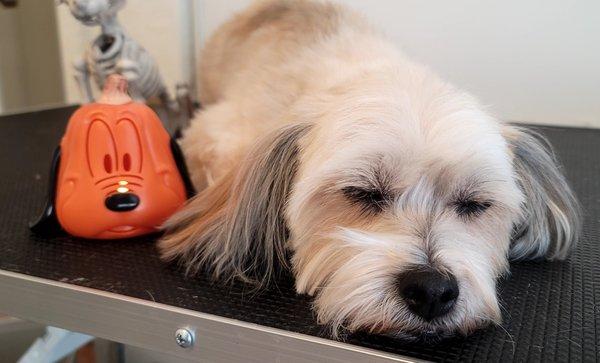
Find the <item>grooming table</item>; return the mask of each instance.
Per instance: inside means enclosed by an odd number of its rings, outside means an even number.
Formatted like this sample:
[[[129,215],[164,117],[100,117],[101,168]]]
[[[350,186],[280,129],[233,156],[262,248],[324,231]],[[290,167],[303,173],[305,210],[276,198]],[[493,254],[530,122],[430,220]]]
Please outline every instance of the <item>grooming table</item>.
[[[188,278],[174,265],[166,265],[159,260],[152,236],[124,241],[89,241],[66,237],[47,239],[36,237],[29,232],[27,224],[41,211],[46,193],[50,159],[68,118],[74,109],[71,107],[0,117],[0,312],[41,323],[191,359],[230,362],[311,361],[362,362],[431,360],[436,361],[596,361],[600,356],[600,167],[600,131],[545,127],[540,129],[552,142],[583,205],[585,216],[583,236],[570,260],[563,263],[533,262],[512,264],[512,275],[499,284],[504,322],[501,327],[490,327],[467,338],[454,338],[434,346],[400,342],[388,337],[361,334],[351,335],[343,343],[328,339],[323,328],[317,325],[310,307],[310,297],[295,295],[292,278],[283,278],[272,290],[256,294],[242,284],[227,286],[212,283],[203,276]],[[174,336],[179,327],[196,333],[193,347],[183,348],[176,344]]]

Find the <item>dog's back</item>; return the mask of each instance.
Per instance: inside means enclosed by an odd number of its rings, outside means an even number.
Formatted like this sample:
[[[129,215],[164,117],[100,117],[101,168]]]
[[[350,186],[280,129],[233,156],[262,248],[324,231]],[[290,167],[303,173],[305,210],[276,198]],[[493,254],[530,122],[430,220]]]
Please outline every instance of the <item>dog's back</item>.
[[[303,97],[308,95],[313,97],[337,82],[331,79],[347,77],[347,73],[356,74],[357,63],[361,67],[370,62],[381,62],[387,49],[394,49],[374,33],[361,16],[343,7],[326,2],[295,0],[269,0],[257,2],[217,29],[207,43],[201,57],[200,72],[200,100],[204,107],[184,135],[182,146],[187,158],[194,183],[199,190],[226,173],[258,138],[272,130],[298,120],[290,115]]]
[[[326,42],[341,32],[343,28],[367,28],[360,17],[344,8],[337,5],[325,2],[284,0],[257,1],[257,3],[237,15],[217,29],[206,45],[200,66],[201,82],[201,101],[207,104],[214,103],[234,88],[237,81],[247,81],[257,80],[257,72],[269,71],[271,76],[285,69],[287,81],[294,76],[294,69],[301,73],[298,68],[289,66],[296,60],[303,58],[309,48],[319,48],[319,43]],[[316,64],[305,64],[306,69]],[[262,80],[272,80],[272,77],[266,77]]]

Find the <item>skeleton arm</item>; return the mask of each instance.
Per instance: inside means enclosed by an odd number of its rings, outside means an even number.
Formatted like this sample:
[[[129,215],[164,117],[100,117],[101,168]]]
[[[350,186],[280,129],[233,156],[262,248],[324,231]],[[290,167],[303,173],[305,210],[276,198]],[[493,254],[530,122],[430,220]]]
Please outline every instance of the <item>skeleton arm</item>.
[[[76,60],[73,64],[76,71],[75,78],[84,101],[89,103],[94,101],[90,80],[90,74],[85,61],[85,58],[81,57]]]
[[[176,101],[171,98],[165,86],[156,64],[148,52],[134,40],[125,35],[123,40],[123,44],[119,59],[116,63],[116,72],[123,75],[129,81],[130,87],[129,87],[131,96],[138,101],[144,102],[153,97],[158,97],[165,107],[174,111],[178,111],[178,105]]]

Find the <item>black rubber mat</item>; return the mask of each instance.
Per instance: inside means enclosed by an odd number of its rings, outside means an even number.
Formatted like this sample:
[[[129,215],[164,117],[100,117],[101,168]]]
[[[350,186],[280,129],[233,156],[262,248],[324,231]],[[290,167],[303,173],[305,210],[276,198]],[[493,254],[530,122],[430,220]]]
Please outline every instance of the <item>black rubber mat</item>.
[[[242,284],[227,288],[211,283],[202,277],[186,279],[177,268],[160,263],[151,238],[122,241],[88,241],[65,237],[51,240],[41,239],[30,234],[26,224],[41,210],[46,190],[47,174],[53,149],[57,144],[72,108],[0,117],[0,269],[71,283],[199,311],[306,334],[324,336],[310,309],[310,298],[295,295],[291,279],[279,282],[277,289],[259,294],[249,294]],[[585,225],[583,237],[569,261],[561,263],[533,262],[512,264],[512,275],[500,284],[504,323],[502,327],[485,329],[467,338],[455,338],[434,346],[409,344],[378,336],[356,335],[348,338],[349,343],[434,361],[596,361],[600,356],[600,228],[600,132],[585,129],[541,128],[554,145],[585,210]]]

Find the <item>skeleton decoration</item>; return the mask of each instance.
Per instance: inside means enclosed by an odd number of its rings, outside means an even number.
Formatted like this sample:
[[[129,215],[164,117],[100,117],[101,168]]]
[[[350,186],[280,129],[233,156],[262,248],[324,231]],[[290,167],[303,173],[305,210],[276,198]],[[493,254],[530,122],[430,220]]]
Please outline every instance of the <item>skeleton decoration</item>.
[[[125,0],[59,0],[60,3],[65,3],[74,17],[87,26],[101,25],[101,34],[90,45],[83,56],[75,62],[74,66],[77,72],[76,80],[84,97],[87,102],[94,102],[90,78],[92,77],[99,89],[103,88],[105,79],[111,74],[116,73],[123,75],[128,81],[130,93],[134,100],[143,102],[153,97],[158,97],[164,106],[175,111],[179,106],[170,96],[164,84],[156,64],[146,50],[132,38],[127,35],[117,20],[117,13],[125,4]]]

